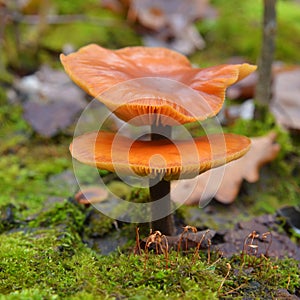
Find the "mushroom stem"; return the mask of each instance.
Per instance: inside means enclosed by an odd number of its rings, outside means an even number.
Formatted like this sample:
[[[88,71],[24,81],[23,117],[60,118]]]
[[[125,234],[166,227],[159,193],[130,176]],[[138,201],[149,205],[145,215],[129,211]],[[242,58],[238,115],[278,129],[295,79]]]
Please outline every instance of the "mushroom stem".
[[[151,225],[151,229],[154,231],[158,230],[159,231],[166,235],[174,235],[175,231],[174,218],[172,212],[172,207],[170,195],[170,182],[160,178],[161,174],[154,178],[149,180],[150,188],[150,200],[153,204],[151,210],[152,218]],[[153,125],[151,127],[151,140],[171,139],[172,127],[169,126]],[[162,211],[166,216],[157,220],[157,215],[161,214]],[[158,205],[160,206],[154,204],[154,202],[161,199],[162,199],[162,204]]]

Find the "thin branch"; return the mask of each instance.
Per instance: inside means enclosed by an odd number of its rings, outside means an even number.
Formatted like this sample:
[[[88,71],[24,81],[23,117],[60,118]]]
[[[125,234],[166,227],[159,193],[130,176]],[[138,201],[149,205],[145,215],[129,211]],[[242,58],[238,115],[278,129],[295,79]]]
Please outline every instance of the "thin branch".
[[[271,88],[272,70],[272,66],[275,49],[276,23],[276,0],[264,0],[264,12],[263,33],[263,37],[261,53],[259,62],[258,77],[258,83],[256,89],[256,94],[255,96],[258,103],[266,107],[269,103],[271,98]]]

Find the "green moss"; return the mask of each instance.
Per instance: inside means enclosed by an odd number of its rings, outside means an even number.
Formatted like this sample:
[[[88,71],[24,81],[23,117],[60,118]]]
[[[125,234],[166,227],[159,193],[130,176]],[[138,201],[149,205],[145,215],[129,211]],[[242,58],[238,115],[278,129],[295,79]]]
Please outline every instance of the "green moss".
[[[97,210],[92,210],[89,215],[88,220],[89,225],[84,227],[84,235],[89,238],[90,237],[99,237],[109,233],[113,230],[114,227],[113,224],[115,220],[106,216],[100,212],[96,211]]]
[[[287,288],[292,294],[299,285],[299,270],[296,262],[291,259],[275,260],[236,255],[232,260],[220,259],[215,251],[211,252],[211,260],[207,263],[207,256],[204,252],[200,252],[200,258],[195,258],[192,253],[184,256],[175,252],[171,252],[167,262],[164,256],[152,254],[137,256],[131,254],[133,248],[125,250],[127,254],[119,252],[105,256],[100,255],[85,246],[81,239],[82,232],[87,232],[86,226],[86,209],[82,206],[69,201],[65,201],[39,213],[30,221],[22,216],[22,213],[13,207],[16,222],[11,223],[2,230],[0,252],[0,295],[7,299],[115,299],[124,297],[130,299],[218,299],[227,295],[243,298],[243,294],[254,298],[264,294],[275,295],[277,288]],[[115,230],[111,227],[102,226],[99,231],[106,229],[106,233]],[[223,281],[228,271],[227,262],[232,266],[228,277]]]
[[[300,12],[298,3],[291,1],[279,1],[277,6],[278,18],[278,25],[276,45],[276,59],[279,60],[292,63],[299,62],[299,53],[297,50],[300,46],[300,39],[294,37],[299,37],[300,33],[300,25],[298,21],[300,17]]]
[[[74,262],[71,263],[74,256],[76,256],[76,247],[75,240],[78,244],[78,239],[74,239],[73,236],[65,234],[54,229],[49,229],[45,230],[39,230],[26,234],[20,232],[1,236],[2,243],[0,252],[1,260],[1,273],[0,271],[1,285],[0,290],[1,294],[7,294],[13,291],[29,288],[37,288],[41,290],[47,290],[48,295],[56,292],[68,294],[68,288],[76,283],[76,276],[69,276],[72,272],[74,275]]]
[[[41,158],[33,157],[28,152],[27,155],[22,157],[18,154],[13,154],[0,157],[0,167],[3,172],[0,172],[0,187],[2,192],[0,196],[0,204],[11,203],[17,205],[21,202],[26,205],[30,205],[31,209],[39,209],[45,200],[50,196],[69,197],[69,190],[56,189],[52,184],[47,182],[49,176],[60,172],[66,168],[70,163],[66,158],[48,157],[46,161]]]
[[[281,288],[286,289],[293,294],[300,287],[298,262],[292,259],[269,259],[265,257],[258,257],[246,255],[241,257],[237,255],[232,258],[230,262],[232,267],[236,269],[236,274],[232,276],[229,280],[233,280],[236,287],[246,285],[239,292],[239,294],[244,295],[250,298],[259,296],[264,297],[271,295],[274,297],[274,292]]]
[[[258,0],[250,1],[239,1],[213,0],[212,3],[218,12],[218,17],[214,20],[204,20],[197,23],[198,30],[202,33],[207,43],[206,48],[192,55],[192,61],[203,67],[227,61],[229,57],[236,56],[243,57],[253,63],[257,62],[261,50],[263,7],[263,2]],[[283,1],[277,1],[277,11],[278,19],[276,43],[275,59],[286,62],[294,63],[299,61],[299,44],[300,28],[299,24],[300,12],[298,8],[298,4],[293,1]]]
[[[110,192],[116,196],[123,199],[128,199],[131,193],[131,187],[125,183],[120,181],[111,181],[106,185]]]
[[[201,255],[202,259],[194,259],[192,255],[182,256],[173,251],[170,255],[167,264],[163,256],[151,254],[147,257],[144,255],[140,256],[120,254],[105,256],[98,255],[81,244],[77,239],[73,239],[66,235],[61,238],[61,233],[50,229],[46,231],[40,230],[25,234],[20,232],[1,236],[2,243],[0,250],[0,276],[1,282],[0,293],[9,299],[25,299],[30,296],[34,299],[41,299],[41,297],[64,299],[114,299],[118,298],[139,299],[217,299],[221,296],[226,298],[226,293],[230,296],[241,297],[245,294],[249,297],[257,297],[267,293],[272,296],[278,288],[287,288],[293,293],[299,286],[299,270],[295,261],[291,260],[275,260],[237,256],[230,260],[222,259],[211,263],[207,263],[206,257]],[[226,265],[228,262],[231,266],[231,270],[222,288],[220,288],[228,269]],[[259,288],[252,289],[252,282],[259,282]],[[73,251],[65,251],[66,248]]]
[[[97,8],[100,9],[101,5],[100,7],[99,1],[95,0],[90,0],[84,1],[76,0],[69,2],[71,1],[65,0],[54,0],[53,3],[60,14],[76,14],[79,12],[83,13],[85,12],[89,12],[93,9]]]
[[[1,191],[0,198],[0,205],[12,203],[17,206],[21,205],[25,205],[30,208],[28,214],[32,213],[32,211],[40,209],[46,199],[50,196],[58,196],[63,198],[70,196],[68,188],[63,189],[59,189],[48,182],[50,176],[60,173],[71,166],[71,162],[68,151],[68,145],[70,142],[70,138],[54,139],[50,140],[36,137],[33,139],[31,127],[24,121],[22,114],[22,108],[17,105],[11,105],[5,104],[0,107],[0,134],[1,138],[0,151],[0,187]]]
[[[93,17],[94,21],[89,22],[85,21],[79,22],[75,22],[68,24],[58,25],[52,26],[50,30],[44,35],[40,42],[41,46],[54,51],[61,52],[66,43],[70,44],[77,49],[90,43],[95,43],[108,48],[117,48],[140,45],[141,43],[139,36],[134,31],[122,18],[116,16],[112,16],[107,13],[100,10],[100,16]],[[76,35],[70,35],[70,32],[76,32]]]
[[[0,153],[6,152],[23,143],[27,140],[31,132],[30,128],[22,117],[22,110],[20,106],[16,105],[8,105],[5,98],[5,102],[0,107],[0,130],[1,140],[0,149]]]
[[[251,1],[240,1],[236,0],[232,1],[220,0],[214,0],[212,3],[218,12],[218,16],[215,20],[201,21],[197,23],[198,30],[203,34],[207,44],[205,49],[196,53],[191,57],[193,62],[198,64],[202,67],[218,63],[222,63],[230,57],[235,56],[245,57],[252,62],[256,61],[260,50],[259,47],[260,43],[261,23],[262,11],[263,7],[261,2],[257,0]]]
[[[71,232],[78,232],[82,231],[85,218],[85,214],[83,212],[83,208],[76,204],[69,201],[65,201],[61,203],[58,203],[52,207],[48,210],[40,212],[37,217],[33,221],[29,222],[29,226],[33,228],[38,227],[43,227],[52,228],[57,226],[62,225],[66,226]]]

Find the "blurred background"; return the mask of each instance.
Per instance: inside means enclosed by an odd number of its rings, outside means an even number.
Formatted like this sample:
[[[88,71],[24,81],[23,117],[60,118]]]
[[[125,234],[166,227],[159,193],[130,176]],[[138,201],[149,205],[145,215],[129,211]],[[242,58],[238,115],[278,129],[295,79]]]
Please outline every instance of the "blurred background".
[[[260,298],[262,290],[269,300],[271,288],[278,289],[277,285],[299,295],[299,271],[300,200],[300,0],[210,0],[0,0],[0,275],[0,299],[126,299],[133,287],[139,289],[140,296],[134,299],[148,299],[149,289],[153,285],[153,300],[171,287],[185,299],[191,299],[189,292],[204,293],[210,284],[222,285],[205,299],[215,298],[225,281],[224,299],[240,292],[241,297]],[[95,180],[89,169],[81,168],[77,174],[83,184],[80,191],[73,170],[72,158],[69,151],[77,121],[91,99],[67,77],[59,60],[60,53],[68,54],[90,43],[95,43],[111,49],[139,45],[167,47],[188,56],[195,67],[206,67],[224,63],[246,62],[259,65],[259,70],[228,90],[224,107],[218,116],[224,131],[246,135],[252,139],[252,147],[248,155],[227,167],[220,187],[213,200],[199,208],[199,202],[208,172],[195,179],[197,187],[184,205],[177,210],[175,218],[179,229],[186,225],[195,226],[199,230],[212,229],[216,234],[212,243],[228,257],[241,252],[255,227],[262,234],[272,229],[273,240],[271,249],[261,239],[259,246],[250,244],[249,254],[254,252],[281,258],[287,255],[298,260],[293,269],[290,263],[275,261],[274,266],[265,256],[257,264],[249,262],[247,270],[242,270],[245,261],[231,269],[229,281],[225,261],[214,258],[212,265],[205,265],[206,257],[200,261],[206,271],[198,270],[193,258],[186,266],[187,259],[177,268],[180,261],[177,254],[174,269],[164,269],[165,262],[153,262],[160,271],[154,271],[142,261],[128,263],[129,259],[138,259],[133,253],[136,224],[126,224],[109,218],[90,206],[88,200],[101,203],[109,210],[115,209],[114,195],[126,200],[140,202],[146,201],[149,197],[147,190],[128,186],[113,174],[100,170],[96,177],[101,176],[113,195],[95,185]],[[96,120],[102,108],[99,102],[99,107],[92,107],[86,121]],[[185,125],[194,136],[203,134],[198,123]],[[179,193],[172,195],[174,201],[181,202],[186,196],[186,182]],[[119,125],[116,119],[106,125],[109,130],[117,130]],[[256,273],[263,274],[268,280],[250,279]],[[103,256],[117,250],[119,255]],[[196,281],[192,283],[193,274],[199,274]],[[215,280],[215,270],[222,274]],[[129,264],[135,271],[127,271]],[[115,213],[124,213],[124,208]]]

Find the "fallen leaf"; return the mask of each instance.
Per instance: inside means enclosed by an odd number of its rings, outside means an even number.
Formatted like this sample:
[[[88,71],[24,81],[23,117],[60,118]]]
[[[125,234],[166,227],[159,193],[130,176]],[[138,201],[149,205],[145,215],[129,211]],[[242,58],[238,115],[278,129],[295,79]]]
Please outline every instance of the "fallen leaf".
[[[123,1],[115,0],[102,0],[101,2],[101,6],[104,8],[108,9],[116,13],[123,13],[125,9],[125,6],[123,5]]]
[[[130,10],[133,11],[129,14],[132,18],[134,16],[138,19],[141,24],[150,29],[158,31],[162,29],[167,26],[171,26],[175,29],[179,30],[183,28],[186,24],[189,24],[200,18],[204,18],[208,9],[209,5],[209,0],[188,0],[190,1],[174,0],[171,1],[167,0],[131,0]]]
[[[258,77],[258,73],[254,72],[239,82],[230,87],[227,92],[227,97],[232,100],[241,99],[250,99],[254,97],[255,93],[255,89]]]
[[[85,107],[84,93],[75,85],[70,81],[68,77],[64,72],[52,69],[44,65],[39,71],[32,75],[26,76],[15,82],[14,86],[20,94],[22,98],[27,99],[22,103],[24,111],[24,117],[36,132],[46,137],[52,137],[73,123],[77,114]]]
[[[230,105],[230,106],[223,109],[223,114],[224,118],[223,122],[227,124],[234,124],[234,122],[238,119],[251,120],[254,118],[255,108],[255,104],[253,99],[249,99],[238,105]]]
[[[270,105],[271,110],[275,117],[278,124],[288,129],[293,129],[300,130],[300,102],[299,98],[300,92],[300,66],[287,66],[279,62],[273,63],[272,72],[272,94],[273,94]],[[227,97],[232,100],[241,99],[250,99],[255,97],[255,88],[258,77],[257,72],[251,74],[242,80],[228,88],[227,93]],[[239,58],[238,60],[232,62],[239,62]],[[228,119],[231,119],[230,114]]]
[[[145,46],[154,47],[166,47],[180,52],[186,55],[193,53],[197,49],[203,49],[206,43],[193,23],[197,20],[207,18],[214,18],[216,14],[210,5],[208,0],[191,0],[187,1],[177,0],[132,0],[128,14],[129,21],[136,21],[144,27],[147,33],[143,38]]]
[[[265,164],[275,159],[281,147],[275,142],[276,136],[275,132],[271,132],[265,136],[259,137],[251,138],[252,145],[248,153],[241,158],[224,166],[210,170],[192,179],[176,181],[172,182],[171,191],[171,196],[172,200],[178,203],[184,203],[188,205],[193,205],[198,204],[201,206],[205,206],[213,197],[220,202],[227,204],[232,203],[238,195],[243,179],[251,183],[258,181],[260,168]]]
[[[81,188],[77,193],[76,192],[75,199],[78,203],[83,204],[88,206],[91,204],[93,204],[101,202],[108,198],[108,194],[109,195],[107,190],[103,188],[95,186],[88,186],[90,187],[85,187]]]
[[[300,130],[300,67],[291,70],[287,70],[283,72],[278,72],[275,77],[274,82],[273,93],[274,95],[271,104],[271,110],[274,114],[278,123],[286,128],[296,129]]]

